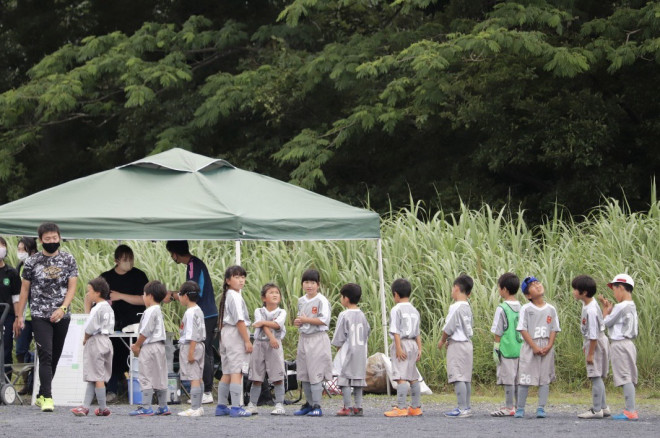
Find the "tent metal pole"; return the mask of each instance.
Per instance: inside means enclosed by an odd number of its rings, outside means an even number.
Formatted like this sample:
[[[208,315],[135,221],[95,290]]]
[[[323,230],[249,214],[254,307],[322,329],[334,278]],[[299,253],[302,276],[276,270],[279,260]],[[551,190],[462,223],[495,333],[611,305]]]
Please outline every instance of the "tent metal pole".
[[[235,241],[235,263],[236,265],[240,265],[241,263],[241,242],[242,241],[239,240]]]
[[[384,353],[386,357],[389,357],[388,340],[388,329],[386,307],[384,272],[382,249],[382,239],[378,238],[377,243],[378,272],[379,276],[379,289],[381,304],[381,314],[383,331]],[[387,377],[387,392],[388,396],[391,395],[389,380]]]

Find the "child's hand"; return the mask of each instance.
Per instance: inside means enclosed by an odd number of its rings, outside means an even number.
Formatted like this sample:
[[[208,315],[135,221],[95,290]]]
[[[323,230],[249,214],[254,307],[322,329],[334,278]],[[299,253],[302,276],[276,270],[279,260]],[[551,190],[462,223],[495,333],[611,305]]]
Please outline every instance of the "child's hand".
[[[444,343],[441,339],[441,341],[439,341],[437,346],[439,350],[443,350],[442,349],[444,345]]]
[[[137,344],[133,344],[131,347],[131,351],[132,351],[135,357],[139,357],[140,349],[140,348]]]
[[[302,318],[305,316],[303,315],[298,315],[294,321],[294,326],[299,327],[305,323],[302,320]]]
[[[532,349],[534,354],[537,355],[544,355],[543,353],[543,349],[539,347],[535,344],[531,346]]]
[[[194,355],[194,350],[189,350],[188,358],[188,362],[191,364],[195,362]]]
[[[594,361],[594,354],[592,353],[593,354],[588,354],[586,360],[587,364],[592,365],[593,365]]]
[[[278,349],[279,347],[279,342],[278,344],[277,339],[273,339],[271,340],[270,341],[270,346],[274,349]]]
[[[253,349],[253,346],[251,342],[250,341],[246,341],[245,344],[245,349],[246,353],[252,353]]]
[[[407,359],[407,356],[405,352],[401,349],[396,349],[396,358],[402,361]]]
[[[419,360],[420,362],[422,352],[420,351],[422,350],[418,350],[416,358],[417,363]]]

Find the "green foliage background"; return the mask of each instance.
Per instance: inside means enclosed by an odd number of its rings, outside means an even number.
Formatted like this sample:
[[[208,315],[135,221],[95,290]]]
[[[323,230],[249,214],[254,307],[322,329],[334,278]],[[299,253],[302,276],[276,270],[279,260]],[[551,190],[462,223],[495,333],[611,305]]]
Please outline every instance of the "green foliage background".
[[[588,385],[582,352],[582,338],[579,330],[581,305],[573,298],[570,285],[574,276],[587,273],[597,280],[598,292],[614,300],[606,284],[616,273],[627,272],[635,279],[636,286],[633,295],[639,313],[638,366],[641,386],[656,388],[660,385],[657,372],[660,367],[660,357],[655,352],[660,339],[655,329],[660,323],[660,277],[660,202],[654,199],[648,213],[633,213],[614,201],[608,202],[577,223],[557,212],[540,226],[528,226],[523,211],[494,210],[488,207],[473,211],[464,206],[456,215],[437,214],[420,220],[425,214],[419,204],[383,218],[382,233],[388,315],[393,303],[388,285],[396,278],[406,277],[414,284],[412,302],[420,310],[423,352],[419,367],[427,383],[435,389],[446,384],[445,354],[437,349],[444,319],[451,303],[450,290],[454,278],[463,271],[474,277],[475,285],[470,301],[474,316],[474,381],[479,385],[495,384],[495,367],[491,355],[493,338],[490,329],[495,309],[500,300],[496,287],[497,278],[504,272],[514,272],[520,277],[535,275],[544,283],[547,301],[557,307],[561,328],[556,343],[557,380],[562,387],[572,390]],[[333,242],[243,242],[242,264],[248,272],[244,296],[251,312],[260,305],[259,290],[266,282],[276,282],[283,291],[283,304],[288,312],[287,333],[284,344],[286,358],[294,358],[298,334],[293,324],[297,300],[301,294],[300,277],[305,268],[316,267],[322,274],[322,291],[333,305],[332,331],[341,308],[338,291],[346,282],[356,282],[364,288],[361,306],[372,326],[368,352],[384,351],[375,241],[337,241]],[[114,266],[112,259],[116,241],[67,241],[62,248],[74,254],[79,264],[79,285],[72,311],[81,312],[85,282]],[[126,242],[135,250],[137,267],[144,270],[149,278],[164,281],[170,289],[178,289],[184,278],[183,267],[172,262],[162,242]],[[204,260],[209,268],[218,299],[226,267],[234,263],[234,242],[191,242],[191,252]],[[177,303],[163,305],[167,330],[177,333],[184,308]],[[10,263],[15,262],[15,252],[10,250]],[[10,248],[14,247],[15,239],[10,239]]]
[[[584,214],[604,196],[620,198],[625,191],[632,209],[645,209],[650,182],[660,165],[657,142],[660,132],[660,98],[657,82],[660,53],[660,2],[639,0],[598,1],[594,0],[249,0],[200,1],[161,0],[97,2],[76,0],[1,2],[0,43],[6,55],[0,62],[0,160],[0,203],[175,146],[226,159],[241,168],[255,170],[355,204],[368,203],[382,213],[407,205],[410,192],[432,209],[457,210],[462,199],[499,207],[507,204],[522,205],[535,223],[558,202],[574,214]]]

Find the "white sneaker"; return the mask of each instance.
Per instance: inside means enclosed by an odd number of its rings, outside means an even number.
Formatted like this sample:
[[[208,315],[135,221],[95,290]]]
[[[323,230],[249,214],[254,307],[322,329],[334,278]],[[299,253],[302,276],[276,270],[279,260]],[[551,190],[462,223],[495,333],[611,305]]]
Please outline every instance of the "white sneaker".
[[[286,415],[286,412],[282,404],[281,403],[277,403],[273,411],[271,411],[271,415]]]
[[[594,411],[592,407],[591,409],[587,411],[584,413],[578,415],[578,418],[583,419],[599,419],[604,417],[602,409],[598,411]]]
[[[178,413],[179,416],[196,417],[202,416],[203,414],[203,408],[201,407],[198,409],[189,409]]]
[[[611,411],[609,407],[610,406],[606,406],[602,409],[603,413],[603,417],[611,417]]]
[[[211,392],[207,392],[203,394],[202,400],[202,404],[213,404],[214,402],[213,396]]]
[[[249,402],[247,406],[244,407],[244,410],[251,413],[253,415],[257,415],[258,413],[258,409],[256,405],[251,402]]]

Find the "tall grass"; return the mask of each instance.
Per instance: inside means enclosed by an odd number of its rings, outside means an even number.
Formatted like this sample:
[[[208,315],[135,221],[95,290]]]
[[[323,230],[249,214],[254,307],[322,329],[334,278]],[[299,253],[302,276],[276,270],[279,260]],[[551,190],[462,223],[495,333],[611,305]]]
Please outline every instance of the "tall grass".
[[[572,298],[570,283],[575,274],[588,274],[597,279],[599,292],[613,299],[606,283],[618,272],[628,272],[636,281],[634,297],[638,307],[640,334],[637,342],[640,383],[654,388],[659,385],[660,355],[655,354],[660,338],[654,329],[660,322],[660,206],[654,192],[649,212],[635,214],[616,201],[608,201],[577,223],[557,211],[540,226],[530,227],[525,223],[523,211],[493,210],[487,205],[476,211],[464,206],[455,214],[438,213],[429,218],[418,204],[383,218],[382,229],[385,278],[388,283],[399,277],[410,278],[414,288],[412,301],[422,315],[423,352],[419,367],[427,382],[436,387],[446,383],[444,353],[436,349],[444,318],[451,303],[450,292],[453,279],[463,271],[474,277],[475,285],[470,301],[474,315],[474,380],[479,384],[495,383],[495,367],[491,359],[492,337],[490,327],[494,311],[499,302],[495,281],[503,272],[512,271],[521,277],[534,274],[545,284],[546,299],[558,309],[562,331],[556,340],[556,360],[558,380],[570,390],[586,383],[579,329],[580,304]],[[362,307],[372,327],[369,345],[370,353],[383,350],[375,241],[331,241],[327,242],[243,242],[242,263],[249,273],[244,294],[250,310],[260,305],[259,288],[267,282],[276,282],[282,289],[284,306],[289,313],[288,324],[292,324],[297,297],[301,295],[300,275],[308,267],[318,268],[322,275],[322,291],[332,302],[334,318],[341,310],[338,297],[339,288],[346,282],[356,282],[363,287]],[[117,241],[67,241],[62,248],[73,253],[79,264],[79,289],[73,305],[73,311],[81,311],[84,283],[113,266],[112,255]],[[184,277],[184,267],[171,262],[163,242],[127,242],[136,253],[136,266],[144,270],[150,279],[159,279],[172,289],[178,288]],[[191,252],[207,263],[218,297],[221,291],[224,269],[234,262],[234,242],[197,242],[191,242]],[[177,332],[183,309],[178,303],[163,305],[168,331]],[[286,358],[295,357],[297,331],[290,325],[284,344]],[[387,292],[388,310],[394,303]],[[10,262],[15,262],[15,252],[11,251]]]

